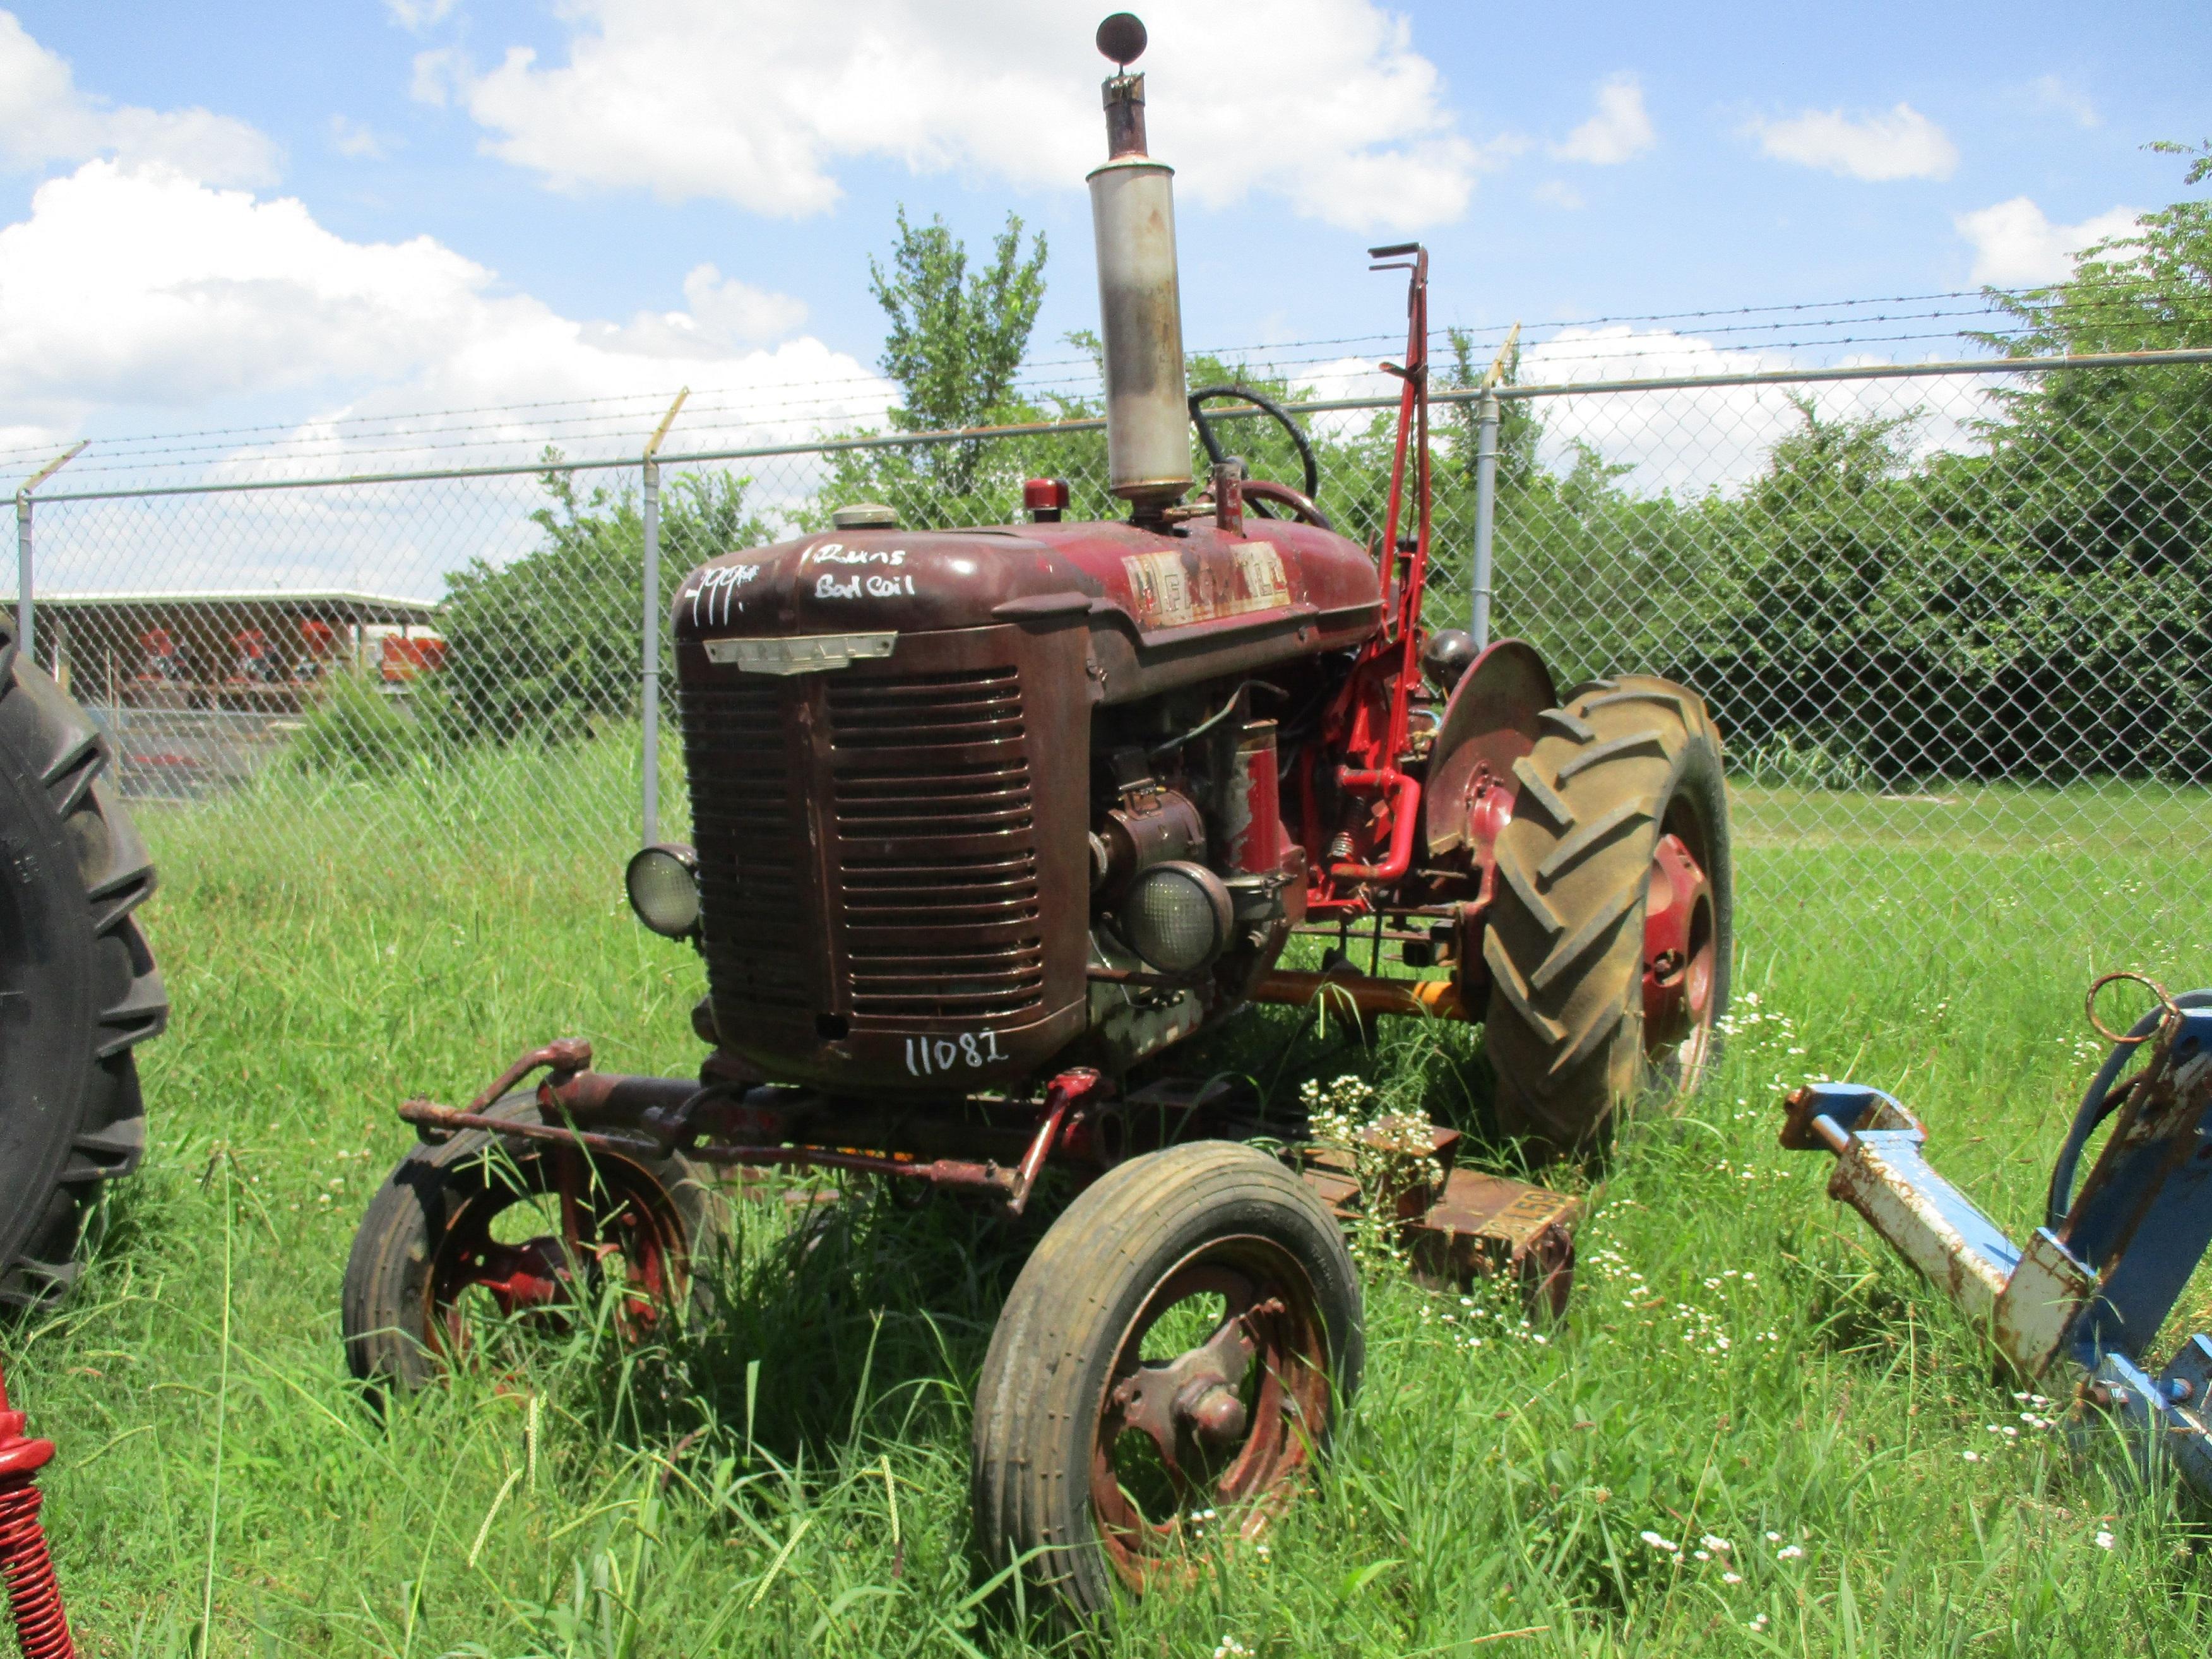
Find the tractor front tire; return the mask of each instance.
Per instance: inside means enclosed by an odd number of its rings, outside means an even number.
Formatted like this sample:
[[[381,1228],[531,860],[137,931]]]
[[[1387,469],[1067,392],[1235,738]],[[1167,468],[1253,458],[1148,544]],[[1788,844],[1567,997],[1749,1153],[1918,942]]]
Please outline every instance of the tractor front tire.
[[[718,1203],[701,1170],[679,1154],[641,1162],[621,1155],[567,1151],[539,1139],[470,1129],[410,1150],[373,1197],[351,1247],[342,1286],[341,1325],[349,1370],[375,1392],[416,1393],[474,1355],[474,1315],[497,1308],[556,1330],[592,1312],[589,1299],[616,1272],[622,1275],[617,1321],[626,1336],[640,1336],[682,1305],[704,1311],[708,1291],[698,1273],[722,1237]],[[524,1091],[491,1103],[483,1115],[527,1123],[544,1121],[534,1093]],[[498,1239],[495,1226],[514,1235],[541,1229],[534,1237]],[[562,1236],[572,1218],[583,1237]],[[566,1182],[569,1203],[556,1202]]]
[[[1684,687],[1656,678],[1625,675],[1583,685],[1541,718],[1543,735],[1515,769],[1520,788],[1513,817],[1496,842],[1498,886],[1483,947],[1491,981],[1485,1041],[1496,1073],[1499,1124],[1540,1158],[1593,1151],[1616,1110],[1654,1093],[1693,1090],[1711,1060],[1727,1000],[1733,933],[1730,841],[1720,738],[1699,696]],[[1645,1016],[1656,1007],[1666,1029],[1652,1029]]]
[[[155,885],[148,850],[105,777],[112,754],[98,727],[49,678],[18,653],[12,629],[0,625],[0,1309],[23,1310],[57,1301],[82,1271],[74,1255],[84,1216],[106,1182],[132,1173],[143,1154],[144,1120],[133,1048],[164,1028],[167,1007],[161,979],[133,912]]]
[[[1219,1534],[1254,1535],[1297,1495],[1358,1382],[1364,1354],[1362,1288],[1338,1224],[1307,1184],[1262,1150],[1240,1143],[1197,1140],[1125,1161],[1085,1189],[1052,1226],[1021,1273],[997,1323],[975,1393],[971,1486],[978,1542],[993,1569],[1018,1568],[1083,1623],[1109,1617],[1115,1582],[1131,1592],[1190,1577]]]

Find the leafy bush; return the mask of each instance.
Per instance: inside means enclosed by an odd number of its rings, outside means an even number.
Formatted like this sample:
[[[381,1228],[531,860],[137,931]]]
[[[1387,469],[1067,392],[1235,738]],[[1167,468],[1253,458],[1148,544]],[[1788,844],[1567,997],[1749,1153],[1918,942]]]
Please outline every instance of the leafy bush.
[[[309,709],[300,730],[285,749],[284,762],[294,769],[320,775],[383,775],[404,769],[434,755],[435,737],[406,705],[380,692],[374,671],[334,672],[325,683],[324,696]]]

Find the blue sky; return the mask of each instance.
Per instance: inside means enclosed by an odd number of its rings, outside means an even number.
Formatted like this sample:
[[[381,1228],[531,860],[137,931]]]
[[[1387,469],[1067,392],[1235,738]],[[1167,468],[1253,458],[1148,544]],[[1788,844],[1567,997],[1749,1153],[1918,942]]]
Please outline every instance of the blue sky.
[[[27,448],[80,435],[623,393],[645,400],[680,382],[728,390],[706,423],[784,408],[802,422],[839,414],[810,386],[842,380],[864,414],[882,327],[865,278],[900,201],[981,243],[1012,209],[1052,240],[1039,356],[1095,316],[1084,168],[1100,151],[1094,4],[732,0],[390,0],[178,5],[19,3],[0,36],[0,446]],[[1178,165],[1187,338],[1194,345],[1266,344],[1386,334],[1401,316],[1395,282],[1364,273],[1365,245],[1417,234],[1432,248],[1437,319],[1492,325],[1925,293],[2058,275],[2069,246],[2178,194],[2180,166],[2140,146],[2212,132],[2212,9],[2200,5],[1378,7],[1362,0],[1149,7],[1153,150]],[[1955,341],[1872,347],[1898,357],[1955,354]]]

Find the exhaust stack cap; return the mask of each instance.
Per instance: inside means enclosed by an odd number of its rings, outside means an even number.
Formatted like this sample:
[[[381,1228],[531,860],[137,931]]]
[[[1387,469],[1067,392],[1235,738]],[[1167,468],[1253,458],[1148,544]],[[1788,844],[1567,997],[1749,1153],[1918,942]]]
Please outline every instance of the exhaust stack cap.
[[[1117,71],[1126,73],[1127,66],[1142,55],[1149,39],[1144,23],[1133,13],[1117,12],[1103,19],[1097,30],[1096,45],[1103,55],[1117,64]]]

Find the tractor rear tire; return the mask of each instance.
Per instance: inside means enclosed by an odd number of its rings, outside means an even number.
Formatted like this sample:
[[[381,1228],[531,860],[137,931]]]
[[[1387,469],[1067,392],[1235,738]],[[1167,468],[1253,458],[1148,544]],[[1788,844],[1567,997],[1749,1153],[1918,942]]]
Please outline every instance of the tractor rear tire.
[[[12,628],[0,625],[0,1309],[20,1312],[58,1301],[82,1272],[75,1255],[83,1218],[106,1182],[133,1172],[144,1152],[144,1115],[134,1060],[135,1045],[162,1030],[168,1010],[161,979],[133,912],[155,889],[155,873],[145,846],[104,776],[112,753],[98,726],[44,673],[18,653]]]
[[[1491,980],[1486,1042],[1496,1074],[1499,1126],[1540,1158],[1594,1150],[1616,1110],[1655,1093],[1693,1090],[1712,1058],[1727,999],[1733,934],[1730,840],[1720,738],[1700,698],[1683,686],[1653,677],[1625,675],[1583,685],[1540,718],[1544,733],[1516,771],[1522,785],[1513,817],[1497,842],[1498,889],[1483,947]],[[1704,884],[1687,971],[1696,975],[1693,993],[1682,993],[1683,964],[1661,963],[1677,991],[1663,993],[1672,1030],[1647,1030],[1647,911],[1661,841],[1672,836],[1702,871]]]

